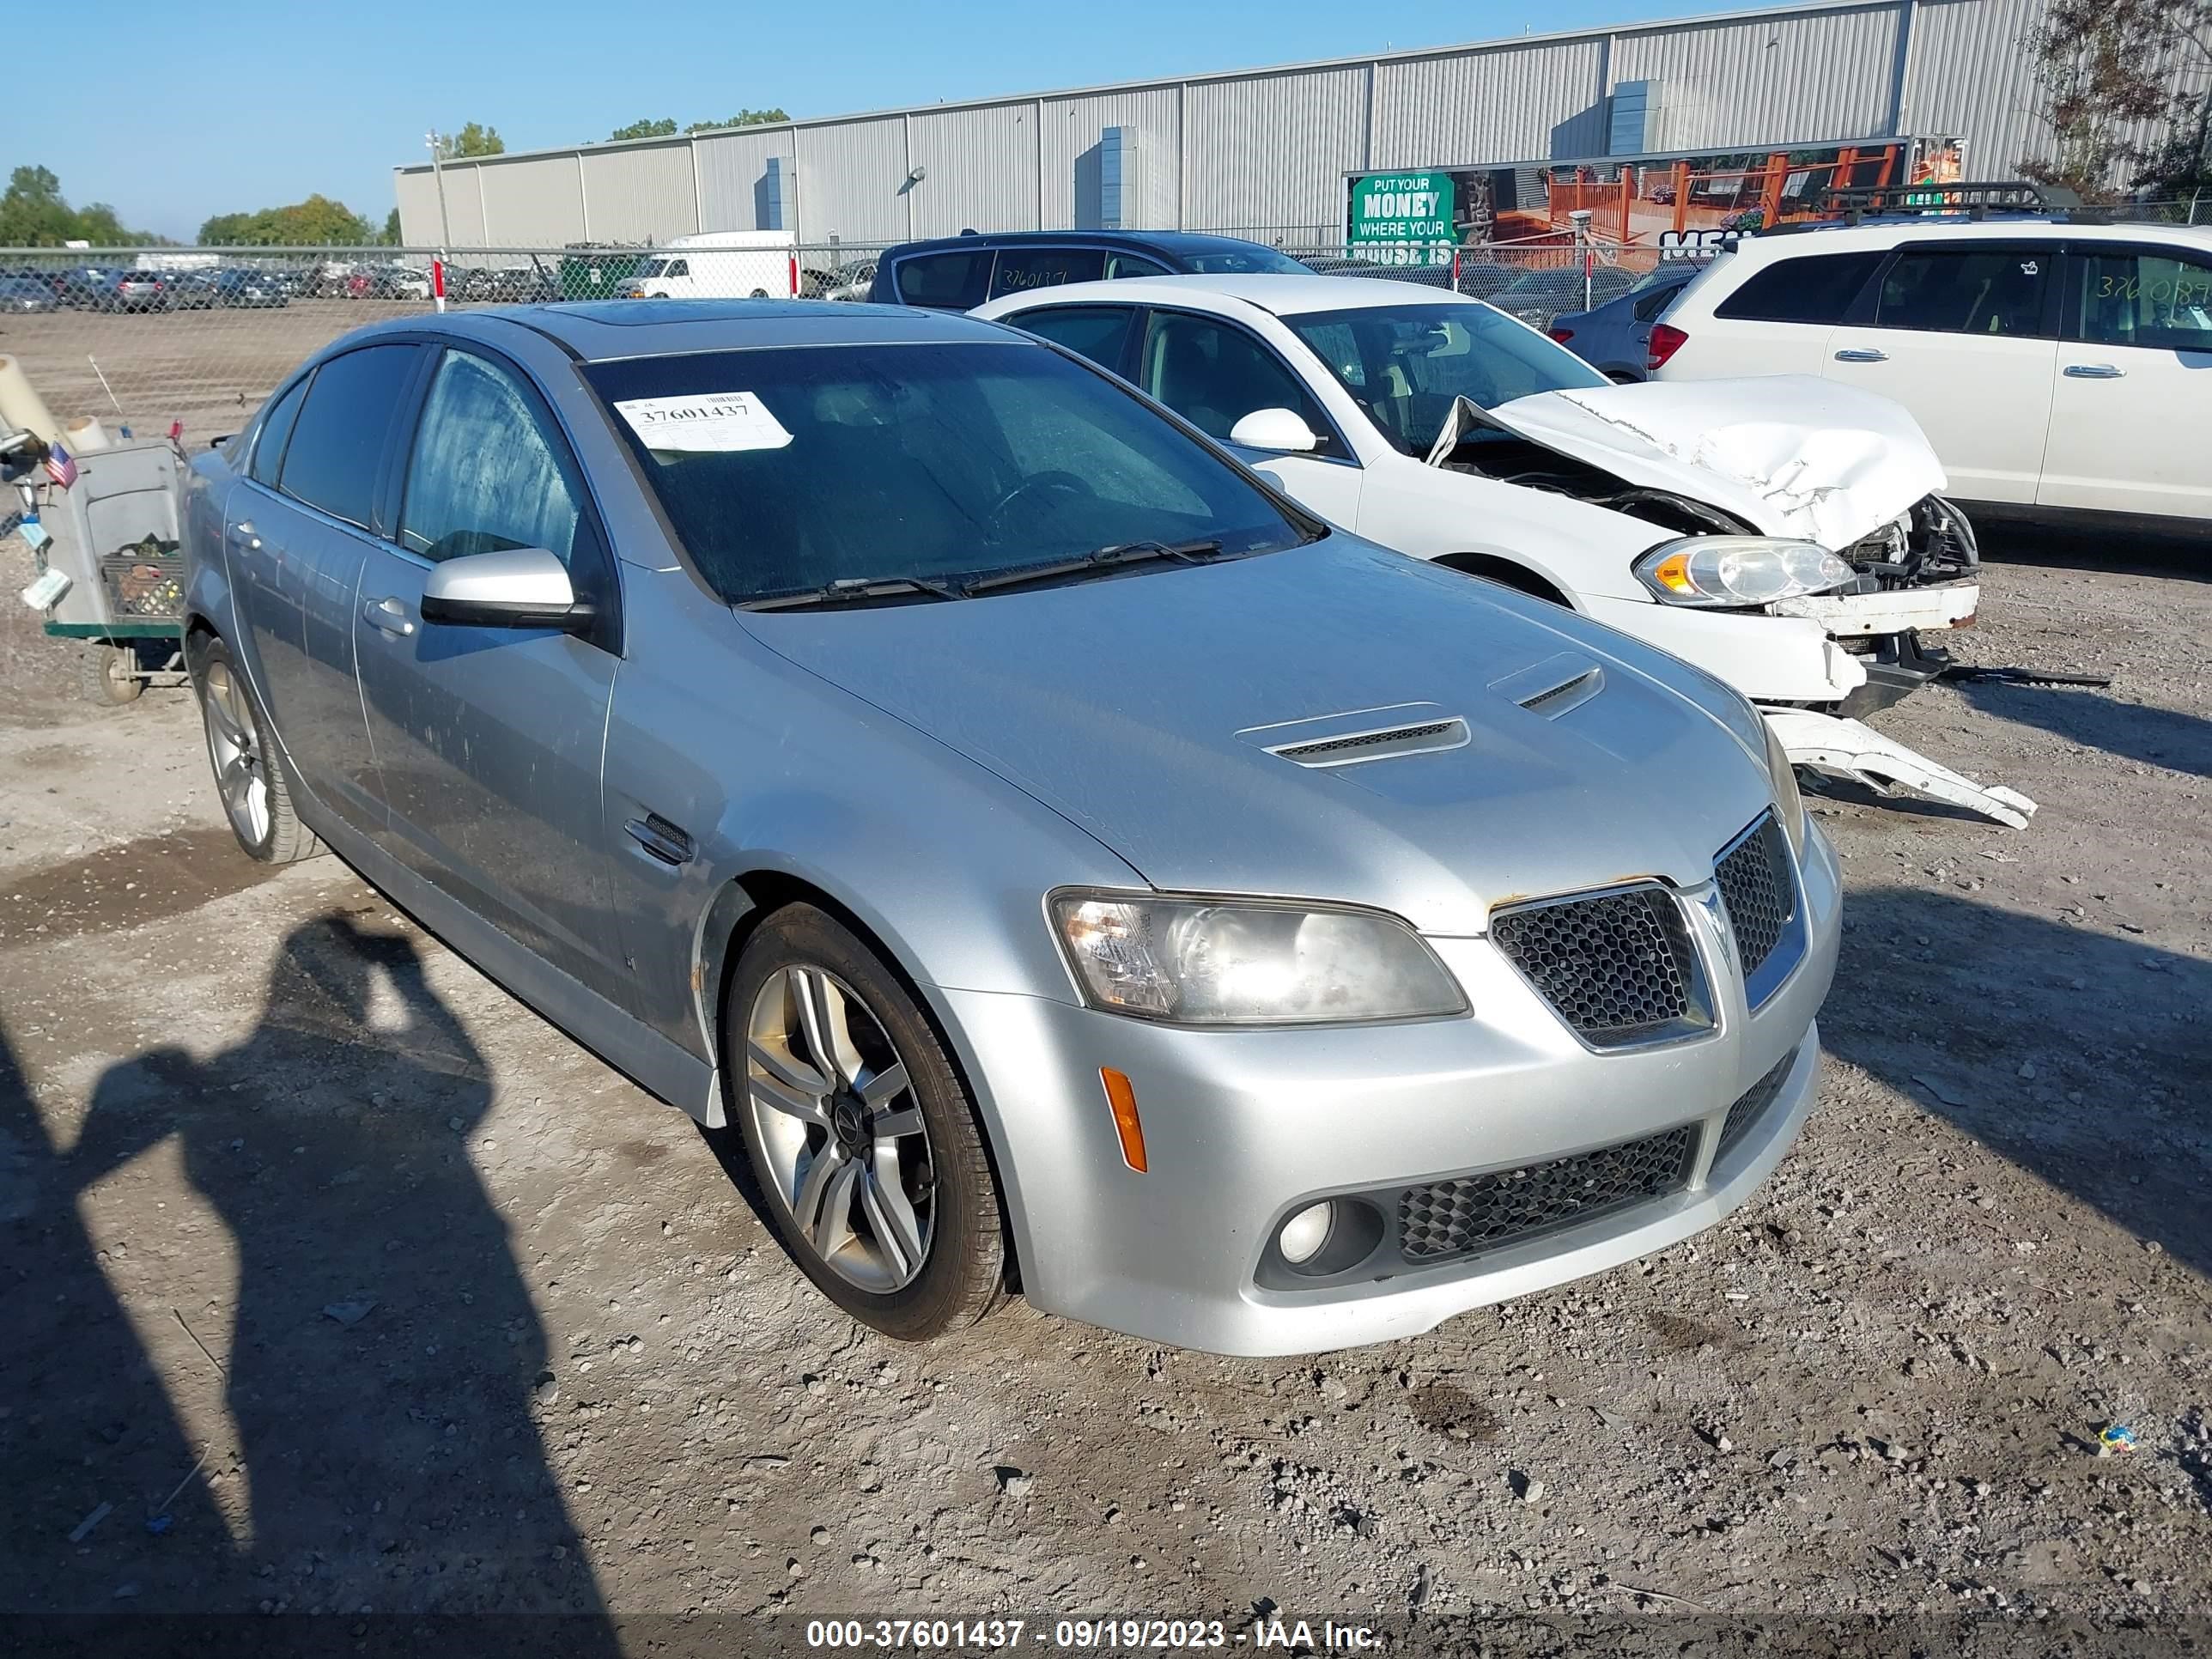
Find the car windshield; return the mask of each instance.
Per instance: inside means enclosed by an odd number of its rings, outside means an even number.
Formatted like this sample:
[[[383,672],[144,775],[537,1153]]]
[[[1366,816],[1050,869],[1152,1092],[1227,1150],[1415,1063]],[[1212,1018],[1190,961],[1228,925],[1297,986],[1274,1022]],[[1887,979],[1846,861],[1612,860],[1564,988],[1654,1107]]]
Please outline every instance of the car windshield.
[[[1606,378],[1560,346],[1482,304],[1442,302],[1387,306],[1286,317],[1284,320],[1322,362],[1387,440],[1404,453],[1425,457],[1460,396],[1485,409],[1540,392],[1605,387]]]
[[[1176,250],[1180,259],[1188,273],[1212,275],[1279,274],[1305,276],[1313,274],[1311,269],[1279,251],[1257,246]]]
[[[749,349],[607,362],[586,368],[701,574],[724,599],[737,604],[842,583],[940,582],[1071,559],[1133,543],[1209,544],[1207,556],[1237,556],[1279,550],[1316,535],[1249,477],[1103,374],[1037,343],[983,343]],[[1176,568],[1165,561],[1125,567],[1132,572]]]

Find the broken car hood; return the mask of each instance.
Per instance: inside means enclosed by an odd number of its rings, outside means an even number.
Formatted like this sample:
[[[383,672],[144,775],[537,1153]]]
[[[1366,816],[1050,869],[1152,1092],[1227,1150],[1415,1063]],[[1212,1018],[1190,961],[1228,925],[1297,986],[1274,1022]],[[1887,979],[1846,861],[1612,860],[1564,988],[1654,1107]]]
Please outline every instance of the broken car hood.
[[[1705,381],[1661,382],[1540,392],[1484,410],[1485,418],[1536,444],[1613,473],[1631,484],[1669,490],[1731,513],[1767,534],[1802,538],[1839,552],[1948,485],[1941,463],[1910,412],[1891,399],[1812,376],[1781,375]]]

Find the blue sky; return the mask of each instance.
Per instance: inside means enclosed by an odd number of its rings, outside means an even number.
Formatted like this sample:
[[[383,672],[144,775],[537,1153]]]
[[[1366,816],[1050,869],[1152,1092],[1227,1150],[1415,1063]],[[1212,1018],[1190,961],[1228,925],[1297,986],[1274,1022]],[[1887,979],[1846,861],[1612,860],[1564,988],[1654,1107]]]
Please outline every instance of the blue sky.
[[[496,126],[512,150],[594,140],[638,118],[722,118],[740,107],[780,106],[799,117],[1139,77],[1245,67],[1738,8],[1747,0],[1273,0],[1264,7],[1158,0],[928,7],[899,0],[822,0],[779,6],[560,0],[374,0],[332,5],[234,0],[219,6],[103,4],[70,10],[44,77],[35,52],[0,124],[0,168],[35,161],[55,170],[69,200],[111,202],[127,223],[188,239],[209,215],[283,204],[319,191],[380,222],[392,204],[391,167],[425,158],[423,132],[475,119]]]

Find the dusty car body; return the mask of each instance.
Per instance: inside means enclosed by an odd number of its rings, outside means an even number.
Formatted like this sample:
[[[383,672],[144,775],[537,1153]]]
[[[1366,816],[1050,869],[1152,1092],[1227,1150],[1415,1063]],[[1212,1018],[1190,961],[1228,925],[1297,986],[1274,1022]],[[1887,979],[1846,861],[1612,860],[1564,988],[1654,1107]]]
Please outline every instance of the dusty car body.
[[[1419,1333],[1456,1312],[1630,1259],[1700,1231],[1747,1198],[1794,1139],[1818,1092],[1816,1026],[1840,938],[1838,867],[1755,712],[1712,678],[1587,619],[1332,531],[1112,376],[1013,331],[939,313],[805,302],[635,301],[423,317],[354,333],[301,368],[236,441],[196,461],[186,506],[189,641],[218,788],[241,846],[264,860],[330,848],[489,973],[663,1098],[742,1136],[782,1240],[814,1282],[856,1318],[905,1338],[957,1329],[1018,1286],[1039,1307],[1163,1340],[1249,1354],[1333,1347]]]
[[[1716,674],[1766,710],[1800,764],[1964,805],[2017,827],[2034,808],[2023,796],[1970,780],[1887,738],[1858,718],[1903,698],[1946,665],[1922,638],[1971,622],[1979,599],[1978,554],[1970,524],[1942,495],[1944,471],[1909,414],[1888,400],[1806,376],[1695,384],[1617,386],[1549,339],[1478,301],[1389,282],[1250,276],[1170,277],[1082,285],[995,301],[976,310],[1089,353],[1238,452],[1310,509],[1385,546],[1523,588],[1657,645]],[[1816,574],[1691,592],[1665,587],[1663,561],[1733,558],[1741,556]]]

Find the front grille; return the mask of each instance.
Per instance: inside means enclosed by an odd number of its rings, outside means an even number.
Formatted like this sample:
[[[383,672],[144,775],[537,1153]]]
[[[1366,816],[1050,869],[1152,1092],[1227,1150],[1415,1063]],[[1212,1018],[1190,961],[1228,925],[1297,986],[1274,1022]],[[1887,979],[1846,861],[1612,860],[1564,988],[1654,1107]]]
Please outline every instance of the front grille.
[[[1795,912],[1795,896],[1786,835],[1769,813],[1717,862],[1715,874],[1734,933],[1743,974],[1748,981],[1759,972],[1782,939]]]
[[[1711,1023],[1696,955],[1673,894],[1656,885],[1641,885],[1583,897],[1530,905],[1493,914],[1491,939],[1555,1012],[1592,1047],[1617,1047],[1703,1029]]]
[[[1443,1181],[1404,1189],[1398,1205],[1401,1253],[1410,1261],[1424,1262],[1497,1249],[1665,1195],[1686,1185],[1697,1147],[1698,1126],[1686,1125],[1655,1135],[1522,1168]]]
[[[1724,1158],[1747,1133],[1776,1100],[1796,1060],[1799,1050],[1793,1048],[1732,1104],[1724,1121],[1715,1158]]]
[[[1455,720],[1446,720],[1286,746],[1275,751],[1284,758],[1302,761],[1375,745],[1419,740],[1451,732],[1459,723]]]

